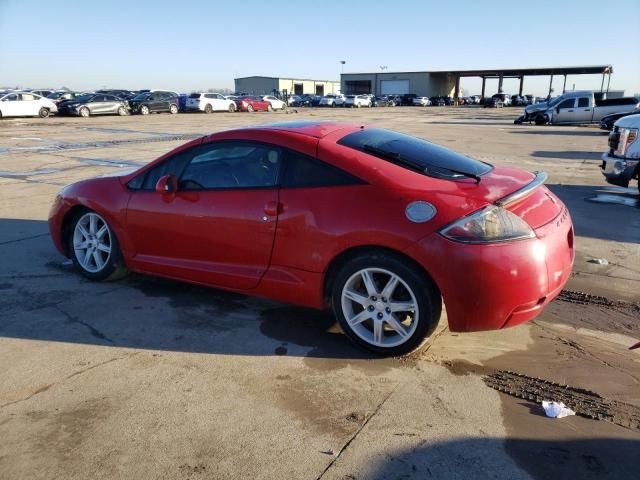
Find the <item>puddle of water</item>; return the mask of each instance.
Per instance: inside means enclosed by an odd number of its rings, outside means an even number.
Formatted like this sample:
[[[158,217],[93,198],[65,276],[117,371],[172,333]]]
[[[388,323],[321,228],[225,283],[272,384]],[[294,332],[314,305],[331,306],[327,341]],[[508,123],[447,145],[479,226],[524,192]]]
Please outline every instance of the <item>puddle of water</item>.
[[[87,131],[91,131],[109,133],[114,133],[137,134],[143,134],[165,136],[173,136],[177,134],[160,132],[146,131],[135,130],[125,129],[109,128],[91,127],[84,127],[83,130]]]
[[[12,140],[23,140],[40,141],[45,141],[41,138],[37,137],[11,137]]]
[[[623,205],[633,207],[640,208],[640,199],[621,195],[609,194],[599,194],[586,200],[597,203],[614,204]]]

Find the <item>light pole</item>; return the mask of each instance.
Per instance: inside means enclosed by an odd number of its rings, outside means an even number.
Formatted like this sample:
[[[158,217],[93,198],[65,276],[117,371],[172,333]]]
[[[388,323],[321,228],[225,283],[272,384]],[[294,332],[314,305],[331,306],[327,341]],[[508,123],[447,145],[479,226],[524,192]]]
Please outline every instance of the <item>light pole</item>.
[[[340,93],[343,93],[342,82],[342,76],[344,72],[344,66],[346,63],[345,59],[340,61],[341,66],[341,70],[340,87]]]

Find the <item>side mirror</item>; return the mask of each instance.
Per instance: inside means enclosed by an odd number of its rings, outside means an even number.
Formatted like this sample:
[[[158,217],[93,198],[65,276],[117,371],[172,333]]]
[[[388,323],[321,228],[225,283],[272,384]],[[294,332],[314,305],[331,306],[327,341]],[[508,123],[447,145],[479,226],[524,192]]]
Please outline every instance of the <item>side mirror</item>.
[[[556,112],[559,113],[560,111],[560,106],[556,107]]]
[[[178,184],[177,177],[173,174],[168,174],[170,175],[165,175],[160,178],[156,184],[155,189],[157,193],[163,194],[176,193]]]

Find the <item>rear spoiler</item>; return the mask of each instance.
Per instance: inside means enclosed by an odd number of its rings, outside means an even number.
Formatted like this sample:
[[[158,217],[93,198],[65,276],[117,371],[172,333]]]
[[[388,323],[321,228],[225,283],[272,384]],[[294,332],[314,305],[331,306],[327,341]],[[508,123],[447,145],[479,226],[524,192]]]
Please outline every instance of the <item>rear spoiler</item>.
[[[534,172],[534,178],[529,184],[494,202],[495,206],[504,207],[512,203],[514,203],[528,196],[537,188],[541,185],[547,180],[548,176],[545,172]]]

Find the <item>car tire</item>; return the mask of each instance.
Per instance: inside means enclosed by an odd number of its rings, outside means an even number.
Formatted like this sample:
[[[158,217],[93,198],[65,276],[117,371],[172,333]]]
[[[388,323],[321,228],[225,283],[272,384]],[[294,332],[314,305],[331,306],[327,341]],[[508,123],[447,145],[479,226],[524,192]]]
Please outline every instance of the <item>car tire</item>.
[[[231,103],[230,105],[229,103],[228,111],[229,113],[233,113],[236,112],[236,108],[235,104]]]
[[[117,110],[118,115],[122,116],[126,116],[127,115],[127,111],[126,108],[121,106]]]
[[[39,114],[38,114],[40,118],[45,118],[49,116],[50,112],[49,108],[43,107],[39,110]]]
[[[79,115],[86,118],[90,116],[91,114],[90,109],[87,107],[82,107],[79,111]]]
[[[406,354],[420,348],[434,331],[440,318],[442,305],[438,289],[424,272],[404,258],[385,252],[372,252],[352,258],[339,269],[332,284],[331,301],[334,313],[343,331],[357,345],[379,354],[393,356]],[[366,287],[365,276],[370,280]],[[396,283],[391,287],[393,278]]]
[[[72,220],[67,241],[69,255],[74,265],[85,278],[97,281],[110,280],[116,280],[127,275],[128,271],[124,262],[116,235],[105,219],[94,211],[86,209],[77,213]]]
[[[252,105],[248,105],[247,108],[247,112],[252,113],[255,111],[253,106]]]
[[[142,105],[139,110],[139,111],[142,115],[146,115],[150,114],[150,110],[148,106],[144,105]]]
[[[211,105],[209,104],[207,104],[204,109],[204,111],[207,115],[208,114],[212,113],[213,110]]]
[[[273,112],[273,108],[271,104],[268,104],[267,109],[268,112]]]
[[[169,112],[172,114],[178,114],[179,110],[178,106],[174,104],[171,104],[169,107]]]
[[[548,122],[543,114],[539,114],[535,117],[534,121],[535,125],[542,126],[540,125],[544,125]]]

